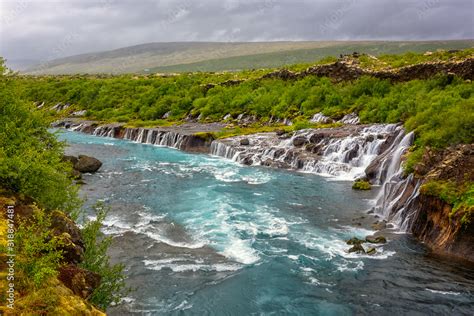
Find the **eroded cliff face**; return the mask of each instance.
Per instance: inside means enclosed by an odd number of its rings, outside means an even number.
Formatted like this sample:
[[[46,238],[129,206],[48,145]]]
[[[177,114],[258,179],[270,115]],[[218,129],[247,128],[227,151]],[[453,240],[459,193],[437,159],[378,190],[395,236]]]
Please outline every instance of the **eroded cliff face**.
[[[437,253],[449,255],[474,262],[474,225],[471,223],[463,223],[462,219],[466,210],[459,210],[452,216],[452,206],[437,197],[420,193],[413,206],[417,210],[417,214],[412,224],[411,229],[413,235]]]
[[[416,211],[416,215],[410,228],[413,235],[430,247],[436,252],[450,255],[474,262],[474,219],[470,218],[470,214],[473,210],[472,207],[465,206],[453,212],[453,205],[446,202],[441,197],[425,191],[422,186],[419,196],[414,202],[412,207]],[[432,181],[449,181],[456,187],[460,187],[474,181],[474,144],[460,145],[436,152],[427,148],[421,162],[416,169],[416,175],[422,179],[423,184]]]

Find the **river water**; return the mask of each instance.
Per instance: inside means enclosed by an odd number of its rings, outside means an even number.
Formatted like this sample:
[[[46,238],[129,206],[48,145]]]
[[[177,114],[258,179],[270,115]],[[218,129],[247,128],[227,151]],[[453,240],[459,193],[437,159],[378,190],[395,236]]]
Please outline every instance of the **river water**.
[[[114,240],[110,253],[114,262],[125,263],[128,284],[134,289],[120,304],[107,310],[110,315],[367,315],[393,314],[408,315],[472,315],[474,308],[474,267],[434,256],[409,235],[396,232],[386,232],[389,243],[377,248],[377,255],[348,254],[345,240],[355,236],[361,238],[372,234],[369,223],[375,221],[365,213],[373,204],[376,192],[358,192],[351,190],[351,183],[315,175],[258,167],[247,167],[222,158],[186,153],[173,149],[93,136],[64,130],[59,137],[68,142],[67,154],[89,154],[104,162],[99,173],[83,176],[86,183],[81,190],[81,195],[86,198],[85,209],[101,199],[112,208],[105,223],[104,232],[113,236]]]

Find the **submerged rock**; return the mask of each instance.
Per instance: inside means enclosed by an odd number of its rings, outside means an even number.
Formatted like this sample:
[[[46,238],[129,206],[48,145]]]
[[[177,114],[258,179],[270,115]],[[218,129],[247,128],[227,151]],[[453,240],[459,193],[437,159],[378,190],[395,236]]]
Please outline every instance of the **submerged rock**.
[[[376,254],[377,251],[376,250],[374,247],[370,247],[370,249],[369,247],[366,253],[369,255],[373,255]]]
[[[351,253],[355,252],[356,253],[360,254],[364,254],[366,253],[362,245],[360,244],[354,244],[354,246],[349,249],[348,252]]]
[[[366,239],[367,242],[375,244],[385,244],[387,241],[385,237],[383,236],[367,236]]]
[[[376,230],[381,230],[387,228],[387,221],[385,220],[381,221],[377,221],[372,224],[372,228]]]
[[[365,242],[364,241],[364,240],[359,239],[356,237],[354,237],[350,239],[345,242],[349,245],[359,245]]]

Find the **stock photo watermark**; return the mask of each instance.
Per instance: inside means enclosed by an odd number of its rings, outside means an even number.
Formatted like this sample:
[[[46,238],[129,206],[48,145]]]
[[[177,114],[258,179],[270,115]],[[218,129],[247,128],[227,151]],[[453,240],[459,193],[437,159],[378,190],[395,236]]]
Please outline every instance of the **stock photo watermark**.
[[[14,241],[15,237],[15,211],[14,206],[8,205],[5,211],[6,212],[7,226],[7,235],[6,256],[7,260],[6,261],[7,270],[6,281],[7,281],[6,296],[7,308],[14,309],[15,301],[15,245]]]

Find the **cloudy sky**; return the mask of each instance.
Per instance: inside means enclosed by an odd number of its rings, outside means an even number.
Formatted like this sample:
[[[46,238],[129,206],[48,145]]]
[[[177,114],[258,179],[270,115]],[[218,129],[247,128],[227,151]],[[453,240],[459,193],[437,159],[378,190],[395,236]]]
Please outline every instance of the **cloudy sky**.
[[[0,0],[0,55],[13,60],[25,59],[44,60],[82,53],[116,48],[150,42],[189,41],[264,41],[287,40],[351,40],[368,39],[401,40],[474,39],[474,0],[186,0]]]

